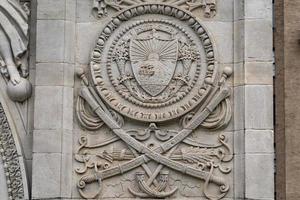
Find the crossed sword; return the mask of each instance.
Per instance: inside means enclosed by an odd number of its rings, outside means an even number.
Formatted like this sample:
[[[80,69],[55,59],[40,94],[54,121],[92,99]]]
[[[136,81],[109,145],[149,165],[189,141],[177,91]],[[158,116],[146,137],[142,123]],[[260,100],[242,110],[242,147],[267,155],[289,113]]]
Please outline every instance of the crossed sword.
[[[100,98],[98,98],[93,88],[84,86],[80,91],[80,95],[89,105],[92,109],[113,132],[122,140],[127,144],[135,156],[135,158],[127,162],[102,171],[98,171],[93,174],[84,176],[79,180],[78,185],[79,191],[82,196],[86,198],[94,198],[100,193],[100,189],[93,197],[86,197],[83,191],[87,183],[98,182],[100,186],[102,180],[121,174],[123,174],[140,166],[144,168],[149,177],[146,185],[150,185],[153,181],[154,185],[159,185],[155,179],[164,165],[165,166],[182,173],[204,180],[212,182],[218,185],[222,188],[222,193],[229,191],[229,186],[222,177],[218,177],[213,175],[208,172],[201,170],[195,168],[167,158],[180,142],[181,142],[192,133],[194,129],[198,127],[214,110],[223,100],[229,97],[230,93],[230,88],[220,83],[217,87],[209,86],[206,93],[207,94],[212,91],[208,98],[206,100],[206,106],[199,109],[188,123],[183,128],[180,132],[171,139],[163,143],[158,147],[153,150],[149,148],[126,133],[126,131],[116,122],[107,108]],[[151,160],[156,161],[159,165],[153,174],[146,164]],[[169,151],[167,156],[160,155],[168,151]],[[143,154],[141,156],[137,153]],[[177,190],[173,191],[173,193]]]

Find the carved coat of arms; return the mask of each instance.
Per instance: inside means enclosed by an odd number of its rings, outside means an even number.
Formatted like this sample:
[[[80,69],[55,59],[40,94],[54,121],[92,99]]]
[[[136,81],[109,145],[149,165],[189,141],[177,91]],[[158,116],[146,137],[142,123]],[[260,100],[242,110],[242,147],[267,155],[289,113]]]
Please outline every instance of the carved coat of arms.
[[[175,72],[178,56],[178,40],[175,39],[171,40],[164,40],[157,38],[156,39],[154,35],[153,38],[145,39],[137,39],[131,40],[130,47],[130,59],[132,67],[132,70],[136,79],[139,84],[148,94],[152,96],[156,96],[162,92],[169,84]]]
[[[233,156],[227,135],[219,132],[215,138],[212,131],[220,129],[227,125],[231,117],[230,90],[226,83],[227,78],[231,75],[231,68],[220,69],[217,65],[214,46],[206,30],[199,21],[188,12],[179,7],[161,3],[152,2],[135,5],[122,10],[114,16],[100,34],[95,48],[92,54],[89,73],[79,70],[78,74],[82,81],[82,86],[77,103],[77,118],[84,129],[96,132],[92,135],[86,134],[79,139],[79,146],[75,158],[82,165],[74,171],[80,176],[77,185],[80,195],[85,198],[94,198],[107,197],[101,189],[106,186],[106,181],[116,176],[127,176],[130,181],[124,186],[127,192],[120,194],[125,198],[137,197],[142,198],[163,198],[172,197],[180,199],[184,193],[177,183],[175,176],[182,175],[201,183],[202,195],[209,199],[220,199],[226,196],[230,190],[230,185],[226,177],[231,171],[230,162]],[[203,129],[211,132],[209,142],[201,136]],[[91,190],[90,185],[96,186],[97,189]]]

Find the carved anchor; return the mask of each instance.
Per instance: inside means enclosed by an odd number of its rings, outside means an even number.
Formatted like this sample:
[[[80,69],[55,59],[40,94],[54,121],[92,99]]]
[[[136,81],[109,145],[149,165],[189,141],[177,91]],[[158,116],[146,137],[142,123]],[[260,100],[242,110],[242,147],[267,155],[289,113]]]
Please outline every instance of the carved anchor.
[[[161,164],[158,168],[164,165],[170,167],[170,168],[188,175],[208,181],[214,182],[222,187],[222,194],[220,198],[224,196],[229,189],[229,187],[222,178],[213,176],[207,172],[190,167],[169,159],[161,154],[171,149],[181,142],[197,127],[208,117],[219,104],[222,101],[229,96],[229,89],[223,85],[223,87],[217,86],[218,92],[211,100],[204,109],[198,111],[192,119],[185,125],[183,130],[179,132],[176,136],[164,143],[158,148],[153,151],[127,134],[113,118],[109,112],[105,112],[106,108],[103,102],[99,99],[95,100],[89,89],[85,86],[81,91],[81,97],[85,99],[94,111],[103,121],[106,125],[112,129],[114,133],[132,148],[143,155],[137,157],[133,160],[116,167],[99,172],[95,174],[82,177],[80,181],[81,184],[89,183],[123,173],[146,163],[151,159]]]
[[[139,187],[144,193],[140,193],[135,191],[130,188],[129,189],[130,192],[136,196],[144,198],[151,197],[160,198],[164,198],[170,196],[176,192],[178,188],[177,187],[168,192],[161,192],[164,191],[166,189],[168,181],[169,172],[167,171],[163,171],[160,173],[160,177],[158,186],[154,189],[150,188],[145,180],[145,172],[137,172],[136,176],[138,181]]]

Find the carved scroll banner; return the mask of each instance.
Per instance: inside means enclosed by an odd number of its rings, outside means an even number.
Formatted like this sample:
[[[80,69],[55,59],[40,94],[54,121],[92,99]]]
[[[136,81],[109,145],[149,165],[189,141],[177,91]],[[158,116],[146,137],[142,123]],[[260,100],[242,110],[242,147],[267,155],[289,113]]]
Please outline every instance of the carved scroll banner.
[[[82,87],[78,97],[76,114],[83,129],[88,130],[80,137],[75,159],[81,164],[75,170],[79,177],[77,186],[80,194],[84,199],[100,198],[106,181],[116,176],[125,176],[131,173],[135,180],[125,185],[128,198],[158,198],[177,197],[182,190],[174,182],[174,174],[181,175],[198,181],[201,185],[198,192],[198,197],[202,196],[211,199],[221,199],[226,196],[231,189],[228,176],[231,172],[232,151],[227,136],[220,131],[230,122],[231,115],[230,89],[225,82],[232,72],[231,68],[220,69],[217,64],[214,44],[209,34],[200,22],[187,10],[177,6],[178,0],[172,4],[163,1],[159,3],[151,2],[137,3],[127,0],[130,5],[123,7],[118,3],[113,6],[118,12],[107,24],[100,34],[92,54],[90,65],[88,72],[82,69],[77,72],[82,81]],[[215,142],[200,139],[196,136],[202,134],[201,130],[209,131]],[[112,6],[108,1],[95,1],[102,10],[103,15],[107,5]],[[196,6],[197,1],[181,1]],[[210,1],[200,1],[204,3]]]

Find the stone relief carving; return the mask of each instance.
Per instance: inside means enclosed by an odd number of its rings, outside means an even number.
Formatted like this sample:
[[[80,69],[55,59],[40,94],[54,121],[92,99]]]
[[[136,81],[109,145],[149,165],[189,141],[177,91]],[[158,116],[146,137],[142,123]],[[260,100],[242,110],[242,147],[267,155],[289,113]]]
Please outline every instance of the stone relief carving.
[[[29,10],[26,3],[23,4],[23,6],[16,0],[2,0],[0,6],[0,68],[1,72],[9,81],[7,87],[7,91],[9,96],[12,100],[21,102],[25,100],[30,97],[31,93],[31,85],[27,79],[25,79],[28,75],[28,42],[29,38],[28,31],[28,18]]]
[[[7,119],[2,106],[0,102],[0,156],[3,161],[5,174],[7,182],[7,187],[9,195],[9,199],[24,199],[24,192],[23,185],[22,174],[19,161],[19,157],[17,151],[13,136],[10,129]]]
[[[216,12],[216,0],[92,0],[94,1],[93,5],[93,9],[97,12],[97,16],[100,18],[106,15],[107,15],[107,11],[108,7],[113,9],[117,11],[121,11],[128,8],[128,7],[133,6],[147,2],[150,3],[164,3],[169,5],[180,6],[184,7],[187,11],[192,11],[198,8],[200,8],[204,9],[204,16],[208,18],[213,17],[215,16]]]
[[[213,43],[207,31],[189,12],[173,4],[167,5],[160,3],[146,3],[124,8],[108,23],[99,36],[96,46],[92,54],[89,70],[80,69],[76,72],[81,79],[82,85],[77,102],[76,113],[82,128],[99,133],[95,140],[95,135],[83,134],[80,138],[75,160],[82,164],[74,170],[80,177],[77,187],[80,194],[83,198],[95,198],[101,196],[101,188],[105,183],[105,179],[135,171],[135,184],[128,186],[129,194],[135,197],[144,198],[163,198],[175,195],[180,188],[169,182],[172,173],[180,173],[203,181],[203,195],[210,199],[220,199],[226,196],[231,187],[225,176],[231,172],[230,162],[233,158],[231,147],[225,134],[217,134],[217,140],[213,143],[199,140],[194,134],[201,134],[199,127],[211,130],[217,130],[227,125],[231,118],[230,89],[225,82],[232,72],[231,68],[226,67],[222,72],[218,67]],[[92,189],[88,186],[96,184],[98,189]],[[97,1],[105,6],[109,1]],[[215,193],[210,192],[215,188]]]

